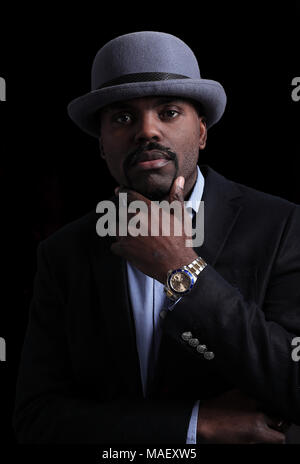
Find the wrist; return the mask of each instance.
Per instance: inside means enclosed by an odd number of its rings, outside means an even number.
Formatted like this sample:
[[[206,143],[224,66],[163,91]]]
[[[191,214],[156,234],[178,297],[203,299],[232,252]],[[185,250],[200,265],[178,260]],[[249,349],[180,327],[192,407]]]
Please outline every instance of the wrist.
[[[197,438],[197,443],[207,443],[209,442],[211,437],[210,425],[209,416],[208,418],[205,410],[205,406],[201,405],[199,408],[198,413],[197,428],[196,432]]]
[[[172,300],[175,301],[189,293],[193,288],[198,278],[199,274],[203,271],[207,264],[201,257],[197,256],[195,259],[188,264],[178,268],[172,269],[168,271],[167,276],[166,283],[164,289],[167,297]]]
[[[177,255],[171,260],[167,263],[167,268],[165,268],[163,275],[163,283],[165,283],[167,278],[167,275],[170,270],[178,269],[188,265],[196,259],[198,258],[198,256],[194,250],[190,249],[192,251],[190,251],[182,256]]]

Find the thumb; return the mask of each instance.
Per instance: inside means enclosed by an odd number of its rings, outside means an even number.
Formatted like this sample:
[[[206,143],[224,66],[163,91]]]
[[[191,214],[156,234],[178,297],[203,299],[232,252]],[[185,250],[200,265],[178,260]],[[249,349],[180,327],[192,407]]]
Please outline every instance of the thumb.
[[[182,202],[184,202],[184,190],[185,178],[182,176],[180,176],[176,178],[173,183],[169,194],[169,201],[170,203],[175,200]]]

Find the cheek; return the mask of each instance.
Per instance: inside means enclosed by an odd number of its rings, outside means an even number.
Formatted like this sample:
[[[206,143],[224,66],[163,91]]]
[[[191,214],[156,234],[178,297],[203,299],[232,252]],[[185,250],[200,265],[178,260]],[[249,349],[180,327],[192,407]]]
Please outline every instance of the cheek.
[[[106,163],[111,174],[114,179],[120,184],[124,184],[125,178],[123,172],[123,165],[124,155],[120,154],[120,148],[113,143],[110,143],[110,141],[104,139],[102,142],[102,147],[105,158]]]
[[[112,176],[120,183],[123,181],[123,176],[122,171],[123,171],[122,167],[122,163],[120,162],[120,158],[121,157],[112,155],[112,153],[106,153],[106,162],[109,170]]]
[[[195,127],[188,130],[182,130],[178,132],[174,146],[174,148],[178,155],[178,160],[179,166],[185,167],[188,166],[193,166],[197,164],[199,152],[199,144],[200,130]]]

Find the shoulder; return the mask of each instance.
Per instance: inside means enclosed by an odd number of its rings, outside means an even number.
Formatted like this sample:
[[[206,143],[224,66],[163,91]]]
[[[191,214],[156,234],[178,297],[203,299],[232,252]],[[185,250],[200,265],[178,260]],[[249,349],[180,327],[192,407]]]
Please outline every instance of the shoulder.
[[[96,224],[99,217],[95,210],[94,210],[81,217],[65,225],[41,242],[38,247],[38,260],[40,255],[43,256],[49,262],[55,263],[55,267],[64,266],[66,265],[70,267],[77,266],[87,260],[88,256],[94,253],[95,247],[100,248],[107,248],[107,237],[98,237],[96,230]]]
[[[243,207],[248,213],[252,212],[259,216],[263,216],[266,218],[282,218],[293,214],[300,215],[300,206],[290,201],[278,196],[266,192],[260,191],[249,186],[228,179],[207,166],[202,168],[206,179],[204,180],[209,183],[210,191],[217,189],[219,198],[228,198],[239,201]]]
[[[238,183],[236,184],[243,196],[244,214],[252,218],[253,224],[257,224],[261,230],[273,230],[274,233],[284,232],[288,228],[293,227],[300,231],[300,205],[294,203],[278,196],[263,192]]]
[[[237,182],[234,182],[244,196],[247,201],[252,202],[263,205],[275,205],[280,208],[285,209],[293,209],[299,207],[299,205],[281,197],[267,192],[261,191]]]

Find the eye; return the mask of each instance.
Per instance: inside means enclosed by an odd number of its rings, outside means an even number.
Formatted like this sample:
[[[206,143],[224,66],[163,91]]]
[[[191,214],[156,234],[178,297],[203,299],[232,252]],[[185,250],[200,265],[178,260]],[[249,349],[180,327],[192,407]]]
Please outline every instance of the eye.
[[[129,124],[132,120],[132,115],[128,113],[119,113],[119,114],[114,116],[113,120],[118,123],[121,124],[125,125]]]
[[[177,110],[169,109],[168,110],[164,110],[161,114],[162,119],[174,119],[180,114]]]

